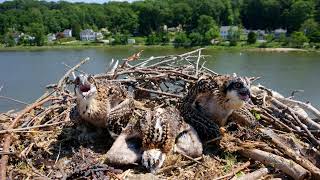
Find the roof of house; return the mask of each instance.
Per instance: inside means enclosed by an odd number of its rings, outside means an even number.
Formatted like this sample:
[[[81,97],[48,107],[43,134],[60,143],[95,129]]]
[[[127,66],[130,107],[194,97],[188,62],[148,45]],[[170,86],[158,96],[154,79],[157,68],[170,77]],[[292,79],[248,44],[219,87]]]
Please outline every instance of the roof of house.
[[[280,28],[277,29],[276,28],[274,32],[277,33],[286,33],[287,31],[287,30]]]
[[[93,33],[95,32],[91,29],[86,29],[84,30],[83,30],[79,33]]]
[[[73,30],[70,29],[66,29],[62,32],[66,33],[64,32],[69,32]]]
[[[238,26],[221,26],[220,29],[220,31],[229,31],[231,29],[238,30]]]

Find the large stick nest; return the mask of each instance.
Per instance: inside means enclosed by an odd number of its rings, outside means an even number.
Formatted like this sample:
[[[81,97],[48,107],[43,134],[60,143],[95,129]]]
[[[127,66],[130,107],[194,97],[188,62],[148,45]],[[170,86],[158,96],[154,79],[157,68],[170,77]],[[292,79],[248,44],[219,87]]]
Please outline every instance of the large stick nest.
[[[133,165],[129,167],[113,167],[104,161],[104,156],[112,144],[111,138],[106,138],[106,132],[96,136],[93,141],[84,141],[80,130],[85,126],[74,119],[73,111],[75,104],[72,81],[70,77],[73,73],[84,73],[78,68],[89,60],[85,59],[68,71],[57,84],[48,85],[48,91],[32,104],[18,112],[8,112],[0,114],[0,133],[1,141],[0,152],[1,158],[0,179],[134,179],[148,179],[153,178],[178,179],[182,178],[217,179],[229,179],[233,178],[252,179],[270,179],[276,177],[287,179],[320,179],[320,154],[319,150],[320,140],[320,112],[310,104],[295,100],[291,97],[284,97],[276,92],[260,85],[252,86],[252,93],[251,102],[246,108],[248,114],[243,116],[252,116],[254,120],[241,122],[233,121],[241,119],[237,113],[232,114],[229,123],[226,127],[220,129],[223,137],[208,142],[204,155],[196,159],[188,158],[179,154],[170,154],[163,167],[157,175],[148,174],[140,165]],[[168,104],[175,105],[187,92],[189,86],[196,82],[202,76],[213,76],[218,74],[204,66],[206,56],[201,54],[203,49],[198,49],[184,54],[155,57],[140,59],[140,52],[130,57],[120,61],[112,61],[105,73],[94,75],[95,79],[105,79],[122,83],[130,91],[134,93],[136,99],[142,101],[149,108]],[[94,127],[89,127],[89,134],[97,131]],[[133,118],[139,118],[139,112],[136,112]]]

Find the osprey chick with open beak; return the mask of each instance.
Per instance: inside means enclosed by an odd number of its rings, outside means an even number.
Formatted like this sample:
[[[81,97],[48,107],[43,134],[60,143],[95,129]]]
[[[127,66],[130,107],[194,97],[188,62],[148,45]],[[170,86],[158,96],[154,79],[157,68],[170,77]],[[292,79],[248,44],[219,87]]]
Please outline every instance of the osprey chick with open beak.
[[[112,82],[105,80],[97,80],[90,76],[81,74],[74,80],[75,86],[74,88],[76,96],[77,109],[80,115],[81,119],[97,127],[108,128],[109,132],[113,137],[120,134],[122,130],[127,124],[130,116],[133,112],[134,106],[133,99],[128,94],[127,90],[122,87],[120,83]]]

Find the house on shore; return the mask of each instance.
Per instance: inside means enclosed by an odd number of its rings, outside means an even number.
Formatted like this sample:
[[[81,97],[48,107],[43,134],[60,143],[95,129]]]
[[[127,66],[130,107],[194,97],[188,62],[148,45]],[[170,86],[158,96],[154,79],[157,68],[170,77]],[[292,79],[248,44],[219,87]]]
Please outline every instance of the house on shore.
[[[103,34],[100,32],[95,32],[91,29],[86,29],[80,32],[80,40],[83,41],[89,41],[102,40],[103,38]]]
[[[131,38],[128,39],[128,44],[135,44],[136,43],[135,39]]]
[[[280,28],[279,29],[275,29],[274,32],[274,36],[277,40],[278,39],[282,36],[286,36],[287,32],[287,30]]]
[[[48,42],[52,42],[56,40],[57,39],[55,34],[51,33],[50,32],[47,36],[47,38]]]
[[[224,40],[228,40],[230,36],[231,35],[235,32],[239,30],[238,26],[221,26],[220,29],[220,37]]]
[[[72,30],[70,29],[65,29],[63,32],[63,34],[64,38],[68,38],[72,37]]]

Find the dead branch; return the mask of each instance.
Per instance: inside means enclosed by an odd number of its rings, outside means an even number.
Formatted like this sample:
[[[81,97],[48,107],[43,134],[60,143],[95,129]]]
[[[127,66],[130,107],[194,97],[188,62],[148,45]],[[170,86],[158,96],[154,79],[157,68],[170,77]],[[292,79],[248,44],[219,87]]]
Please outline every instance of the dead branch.
[[[276,144],[278,148],[280,148],[282,152],[283,152],[298,163],[305,168],[311,172],[316,179],[320,179],[320,169],[318,168],[305,158],[301,155],[287,146],[283,143],[281,141],[279,137],[270,129],[266,129],[260,128],[259,131],[266,135],[270,137],[273,143]]]
[[[15,127],[21,118],[27,113],[33,109],[44,104],[45,103],[52,100],[56,99],[57,98],[51,97],[50,96],[45,99],[39,102],[33,104],[25,108],[13,121],[9,127],[8,130],[15,128]],[[0,179],[6,179],[6,167],[8,160],[8,155],[3,155],[1,159],[0,166],[1,164],[0,173]],[[8,152],[10,147],[11,139],[12,138],[10,134],[6,134],[4,138],[3,151]]]
[[[10,129],[6,130],[1,130],[0,133],[1,134],[15,132],[25,132],[23,131],[33,129],[47,127],[56,125],[68,122],[70,121],[59,121],[61,122],[57,122],[49,124],[45,124],[33,126],[21,128]]]
[[[300,114],[296,114],[298,117],[300,119],[307,125],[311,128],[314,129],[320,130],[320,124],[319,124],[315,122],[309,118],[302,117]],[[294,112],[291,108],[277,100],[278,99],[272,98],[271,97],[271,101],[273,104],[281,109],[288,109],[290,113],[291,112]],[[292,113],[294,114],[296,113]]]
[[[266,165],[275,167],[275,168],[279,169],[296,180],[302,180],[308,178],[310,175],[309,171],[308,171],[298,164],[293,161],[277,155],[260,150],[256,149],[245,149],[240,151],[240,154],[248,158],[251,158],[257,161],[259,161]]]
[[[264,176],[268,174],[269,170],[266,168],[261,168],[257,170],[250,173],[246,174],[245,175],[238,178],[233,179],[235,180],[255,180],[259,179]],[[233,180],[232,178],[231,180]]]
[[[147,89],[140,87],[135,87],[135,88],[143,91],[147,91],[148,92],[157,94],[162,95],[173,97],[178,98],[182,98],[182,96],[181,95],[177,95],[175,94],[169,93],[158,91],[153,90],[149,89]]]
[[[29,105],[29,104],[20,100],[15,99],[10,97],[2,96],[0,96],[0,98],[10,100],[14,102],[15,102],[25,105]]]
[[[309,103],[307,104],[308,103],[303,103],[303,102],[291,99],[285,98],[275,98],[278,100],[286,104],[295,104],[300,106],[301,107],[305,110],[309,111],[310,112],[318,118],[320,118],[320,111],[318,110]]]
[[[59,81],[57,85],[58,90],[59,89],[62,89],[65,82],[72,72],[76,70],[75,69],[79,68],[80,66],[90,60],[88,59],[90,58],[86,58],[72,68],[68,70],[65,74]]]

